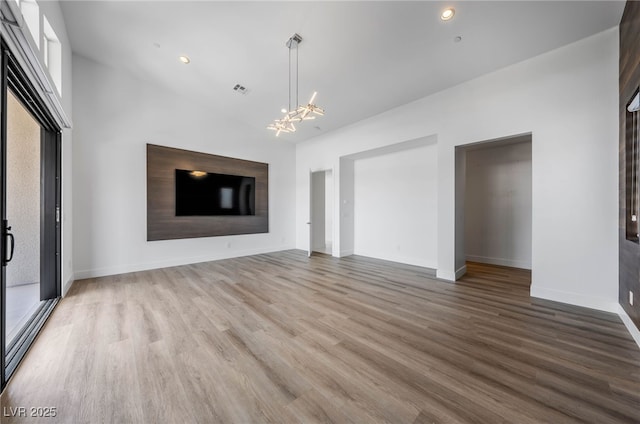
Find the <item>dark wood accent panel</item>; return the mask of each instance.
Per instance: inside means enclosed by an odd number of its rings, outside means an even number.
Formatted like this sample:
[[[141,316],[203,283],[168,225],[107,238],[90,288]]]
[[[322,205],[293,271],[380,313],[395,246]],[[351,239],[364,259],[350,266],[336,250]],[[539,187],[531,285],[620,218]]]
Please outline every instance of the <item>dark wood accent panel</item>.
[[[320,254],[308,259],[303,251],[289,251],[78,281],[60,304],[2,396],[0,407],[56,405],[58,415],[41,423],[321,423],[554,423],[640,423],[640,351],[617,315],[529,297],[530,271],[470,263],[467,274],[455,284],[435,280],[432,270],[355,256],[339,259]],[[2,424],[33,422],[26,418],[5,417]]]
[[[268,205],[268,164],[148,144],[147,145],[147,241],[203,237],[263,233],[269,233]],[[254,177],[256,182],[255,193],[255,203],[256,213],[252,216],[175,216],[175,169],[198,170],[214,173]]]
[[[619,219],[619,302],[638,328],[640,328],[640,246],[631,240],[627,240],[626,229],[627,166],[628,156],[626,149],[627,114],[626,105],[638,89],[640,82],[640,35],[640,2],[634,1],[627,1],[625,9],[620,26],[620,37],[619,86],[620,91],[619,108],[620,125],[619,138],[619,206],[620,210]],[[630,290],[634,292],[634,306],[629,305],[628,298]]]

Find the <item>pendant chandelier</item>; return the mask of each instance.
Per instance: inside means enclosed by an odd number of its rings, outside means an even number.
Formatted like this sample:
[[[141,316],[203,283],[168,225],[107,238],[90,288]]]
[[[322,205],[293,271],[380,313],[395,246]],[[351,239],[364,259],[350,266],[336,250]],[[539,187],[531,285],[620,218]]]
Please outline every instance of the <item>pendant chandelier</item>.
[[[295,123],[314,119],[318,116],[324,115],[324,109],[318,106],[314,103],[317,93],[313,93],[308,103],[304,105],[300,105],[298,101],[298,46],[302,41],[302,37],[296,33],[287,41],[286,45],[289,50],[289,77],[288,100],[288,109],[282,111],[284,114],[282,118],[274,120],[267,128],[276,131],[276,137],[283,133],[290,133],[296,131]],[[292,51],[295,50],[295,69],[292,65]],[[294,81],[292,81],[292,73],[294,76]]]

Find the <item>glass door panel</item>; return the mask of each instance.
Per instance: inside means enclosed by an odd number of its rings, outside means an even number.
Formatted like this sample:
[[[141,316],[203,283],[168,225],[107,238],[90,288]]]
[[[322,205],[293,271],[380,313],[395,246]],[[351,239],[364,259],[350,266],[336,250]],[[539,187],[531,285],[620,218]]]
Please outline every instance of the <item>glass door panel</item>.
[[[7,100],[6,192],[6,218],[11,236],[7,241],[7,257],[12,257],[6,268],[6,333],[5,346],[8,348],[28,323],[41,304],[40,288],[41,276],[41,165],[42,161],[41,148],[41,126],[22,105],[9,90]]]

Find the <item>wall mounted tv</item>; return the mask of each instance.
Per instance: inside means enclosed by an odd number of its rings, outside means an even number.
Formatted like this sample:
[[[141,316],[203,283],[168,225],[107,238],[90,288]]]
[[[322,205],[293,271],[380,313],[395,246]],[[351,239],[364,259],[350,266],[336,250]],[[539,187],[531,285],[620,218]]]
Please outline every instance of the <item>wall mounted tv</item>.
[[[204,171],[175,169],[175,216],[210,216],[233,215],[255,215],[255,177],[209,173]]]

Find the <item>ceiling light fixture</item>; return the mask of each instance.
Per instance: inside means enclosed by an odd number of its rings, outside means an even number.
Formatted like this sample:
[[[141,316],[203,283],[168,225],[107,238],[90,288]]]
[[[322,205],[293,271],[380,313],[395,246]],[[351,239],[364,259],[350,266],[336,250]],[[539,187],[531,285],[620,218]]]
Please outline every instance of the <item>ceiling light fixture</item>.
[[[296,33],[287,41],[286,45],[289,50],[289,78],[288,101],[288,109],[282,109],[281,111],[284,115],[281,119],[277,119],[266,128],[275,131],[277,137],[281,132],[288,133],[297,131],[294,123],[315,119],[317,115],[321,116],[324,115],[324,109],[317,106],[314,102],[318,92],[314,92],[308,103],[304,105],[298,104],[298,46],[302,41],[302,37]],[[295,101],[292,96],[292,73],[295,77]],[[292,61],[291,54],[293,49],[296,49],[295,68],[292,68]],[[295,108],[291,107],[295,104]]]
[[[185,55],[181,55],[183,56],[179,56],[179,60],[184,64],[189,64],[191,62],[189,57]]]
[[[452,7],[445,9],[441,14],[440,18],[442,19],[440,20],[446,21],[451,20],[455,14],[455,9]]]

